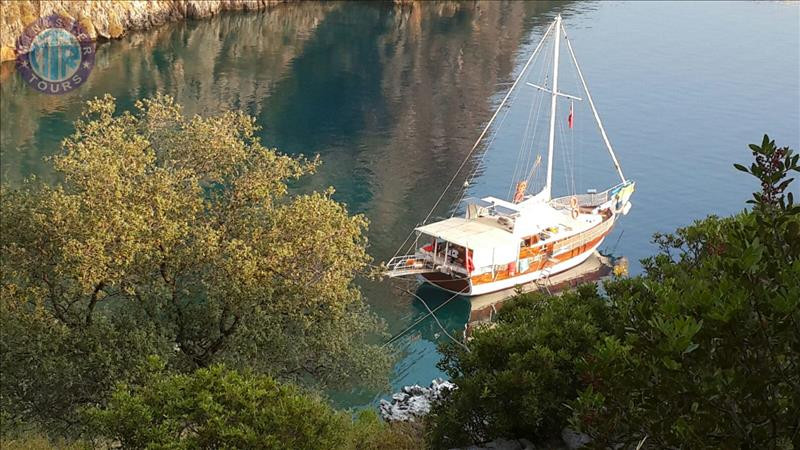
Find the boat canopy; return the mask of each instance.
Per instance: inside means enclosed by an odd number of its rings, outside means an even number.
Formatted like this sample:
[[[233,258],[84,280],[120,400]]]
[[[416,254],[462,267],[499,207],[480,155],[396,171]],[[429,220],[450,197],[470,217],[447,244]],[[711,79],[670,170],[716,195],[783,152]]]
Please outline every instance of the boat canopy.
[[[532,199],[519,204],[521,212],[520,217],[516,219],[515,234],[519,236],[527,236],[552,227],[567,227],[570,229],[578,230],[586,228],[589,226],[586,222],[578,221],[570,217],[570,210],[558,210],[548,203],[538,202]]]
[[[498,226],[496,220],[488,218],[469,219],[455,217],[429,224],[416,228],[418,232],[428,235],[474,250],[500,248],[510,248],[518,251],[520,239]]]

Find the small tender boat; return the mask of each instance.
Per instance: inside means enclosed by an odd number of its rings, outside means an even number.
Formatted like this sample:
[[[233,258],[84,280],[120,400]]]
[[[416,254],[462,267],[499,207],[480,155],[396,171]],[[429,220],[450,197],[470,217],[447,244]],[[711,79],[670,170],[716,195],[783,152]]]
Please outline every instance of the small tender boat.
[[[548,38],[552,39],[552,78],[549,84],[524,83],[549,97],[550,109],[546,180],[542,190],[531,196],[527,191],[529,180],[542,159],[537,158],[527,178],[521,176],[511,200],[492,197],[468,200],[464,215],[417,226],[409,236],[417,235],[411,246],[417,249],[412,253],[393,257],[387,264],[387,275],[391,277],[419,276],[424,281],[451,292],[467,296],[481,295],[544,279],[553,274],[565,271],[582,263],[600,246],[613,227],[620,214],[627,214],[631,207],[630,198],[635,186],[634,182],[625,178],[600,120],[559,15],[549,27],[467,157],[476,149]],[[620,179],[620,183],[602,192],[592,191],[555,198],[551,197],[557,109],[559,101],[583,101],[580,97],[558,91],[560,42],[562,35],[600,132]],[[567,120],[569,129],[573,127],[572,102]]]

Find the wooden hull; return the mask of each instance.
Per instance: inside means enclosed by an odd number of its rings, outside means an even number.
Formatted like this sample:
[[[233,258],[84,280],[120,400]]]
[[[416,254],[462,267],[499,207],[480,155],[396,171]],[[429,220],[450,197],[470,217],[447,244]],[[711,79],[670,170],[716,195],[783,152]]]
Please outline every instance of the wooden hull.
[[[423,282],[427,282],[441,289],[455,293],[462,293],[462,295],[470,295],[471,289],[471,283],[469,279],[465,277],[457,277],[439,272],[432,272],[419,275]]]

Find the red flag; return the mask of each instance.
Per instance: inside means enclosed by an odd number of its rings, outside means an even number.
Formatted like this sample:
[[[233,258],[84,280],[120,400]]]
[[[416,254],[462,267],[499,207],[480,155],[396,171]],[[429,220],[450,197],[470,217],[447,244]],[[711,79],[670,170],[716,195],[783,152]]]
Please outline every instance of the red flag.
[[[573,127],[573,102],[570,103],[570,108],[569,112],[568,121],[569,128],[572,129]]]

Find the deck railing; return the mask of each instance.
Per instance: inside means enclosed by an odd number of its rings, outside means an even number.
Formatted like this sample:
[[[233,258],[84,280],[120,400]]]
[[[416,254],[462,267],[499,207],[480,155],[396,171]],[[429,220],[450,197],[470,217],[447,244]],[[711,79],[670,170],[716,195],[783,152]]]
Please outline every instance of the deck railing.
[[[393,257],[387,264],[387,276],[394,277],[415,274],[430,272],[437,270],[453,273],[467,274],[466,270],[463,266],[449,262],[447,258],[443,255],[437,254],[435,255],[431,252],[418,252],[414,254]]]
[[[609,200],[609,196],[610,192],[623,186],[626,183],[621,183],[604,191],[596,193],[592,193],[578,194],[570,196],[566,196],[552,199],[552,202],[559,206],[570,208],[571,199],[574,197],[578,200],[578,206],[585,207],[594,207],[602,204]]]

